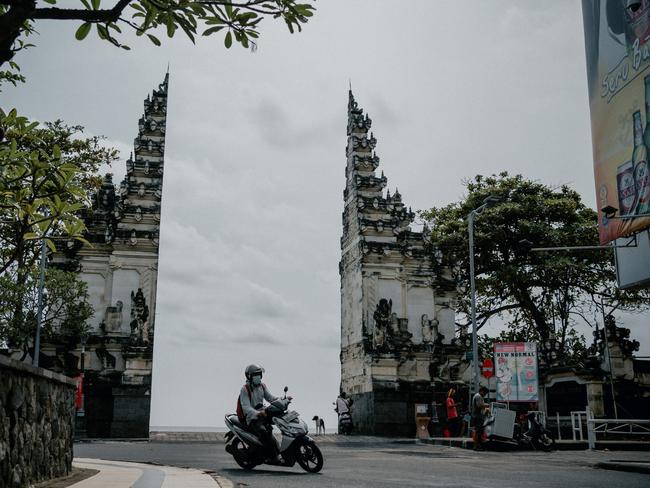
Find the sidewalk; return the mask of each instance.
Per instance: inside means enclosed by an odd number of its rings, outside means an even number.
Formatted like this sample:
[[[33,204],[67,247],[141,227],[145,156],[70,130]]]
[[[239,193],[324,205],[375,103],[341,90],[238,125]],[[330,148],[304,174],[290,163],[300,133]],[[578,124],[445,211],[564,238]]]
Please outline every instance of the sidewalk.
[[[232,483],[228,480],[213,473],[208,473],[194,469],[176,468],[175,467],[95,459],[75,458],[73,463],[74,467],[98,470],[100,472],[93,476],[70,486],[69,488],[167,488],[232,488]]]
[[[625,451],[646,451],[650,450],[650,442],[632,441],[610,441],[598,440],[596,443],[596,450]],[[422,440],[420,442],[449,447],[459,447],[469,449],[473,448],[473,442],[471,438],[455,438],[433,437],[428,439]],[[588,446],[587,441],[559,440],[555,440],[556,450],[588,450]],[[514,442],[510,443],[501,441],[497,441],[494,445],[499,450],[521,450]]]

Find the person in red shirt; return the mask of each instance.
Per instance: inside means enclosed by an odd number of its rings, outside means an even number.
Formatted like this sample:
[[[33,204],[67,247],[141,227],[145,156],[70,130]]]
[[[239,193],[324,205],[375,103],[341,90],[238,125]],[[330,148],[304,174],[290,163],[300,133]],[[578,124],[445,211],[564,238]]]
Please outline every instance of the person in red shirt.
[[[452,437],[457,437],[459,428],[459,418],[454,398],[456,392],[454,388],[451,388],[448,392],[446,403],[448,426],[449,430]]]

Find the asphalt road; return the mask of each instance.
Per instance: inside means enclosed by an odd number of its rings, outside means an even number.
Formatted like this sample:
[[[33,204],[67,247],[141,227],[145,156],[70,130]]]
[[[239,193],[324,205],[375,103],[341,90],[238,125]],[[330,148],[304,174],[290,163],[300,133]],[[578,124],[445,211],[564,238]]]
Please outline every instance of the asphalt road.
[[[253,488],[334,487],[384,488],[391,487],[504,488],[553,488],[604,487],[647,488],[650,484],[650,475],[598,469],[592,467],[599,462],[617,460],[642,460],[650,463],[650,452],[619,452],[557,451],[552,453],[530,452],[475,452],[463,449],[428,445],[380,443],[359,446],[325,443],[321,445],[325,460],[323,471],[316,475],[303,472],[300,467],[286,468],[260,466],[252,471],[241,470],[224,450],[223,444],[197,443],[99,442],[75,444],[75,456],[125,461],[147,462],[217,471],[232,481],[236,486]]]

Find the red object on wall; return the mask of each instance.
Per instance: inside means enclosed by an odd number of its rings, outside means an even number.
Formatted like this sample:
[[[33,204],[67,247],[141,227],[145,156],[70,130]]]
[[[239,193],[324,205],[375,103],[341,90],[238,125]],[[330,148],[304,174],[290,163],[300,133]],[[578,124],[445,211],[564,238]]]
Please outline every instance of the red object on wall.
[[[75,379],[77,383],[77,387],[75,393],[75,408],[78,409],[82,408],[83,396],[83,377],[85,376],[81,372]]]
[[[483,362],[482,367],[482,375],[486,378],[488,379],[494,376],[494,367],[493,362],[490,358],[486,358]]]

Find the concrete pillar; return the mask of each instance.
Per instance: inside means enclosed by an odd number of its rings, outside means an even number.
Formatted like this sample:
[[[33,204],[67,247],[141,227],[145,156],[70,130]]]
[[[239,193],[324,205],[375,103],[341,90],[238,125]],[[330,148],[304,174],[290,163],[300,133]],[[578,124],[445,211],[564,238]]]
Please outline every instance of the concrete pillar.
[[[591,382],[586,384],[586,388],[587,394],[588,405],[593,413],[593,417],[604,417],[605,413],[604,405],[603,388],[603,382]]]

